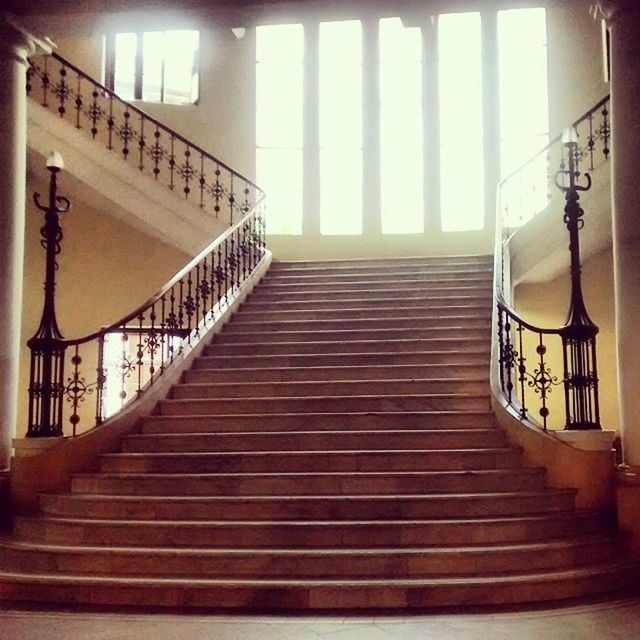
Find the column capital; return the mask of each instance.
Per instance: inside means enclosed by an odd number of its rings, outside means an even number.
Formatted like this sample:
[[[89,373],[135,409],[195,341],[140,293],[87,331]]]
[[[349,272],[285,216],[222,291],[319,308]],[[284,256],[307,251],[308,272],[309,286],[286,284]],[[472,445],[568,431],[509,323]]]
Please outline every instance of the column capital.
[[[49,38],[37,35],[26,28],[11,14],[3,12],[0,15],[0,61],[4,61],[12,59],[27,65],[27,57],[37,52],[50,54],[55,45],[54,45]]]
[[[596,18],[600,16],[604,18],[609,26],[610,25],[620,19],[625,15],[640,10],[640,3],[636,0],[598,0],[594,8],[593,13]]]

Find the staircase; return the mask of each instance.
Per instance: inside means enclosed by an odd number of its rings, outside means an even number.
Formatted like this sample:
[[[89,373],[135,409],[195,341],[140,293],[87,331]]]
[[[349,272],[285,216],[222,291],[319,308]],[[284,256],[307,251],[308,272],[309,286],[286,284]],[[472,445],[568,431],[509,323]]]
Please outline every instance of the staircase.
[[[122,451],[102,456],[99,472],[74,475],[70,494],[42,496],[39,516],[15,519],[14,533],[0,542],[0,598],[6,600],[260,609],[366,609],[514,603],[570,598],[620,588],[634,578],[636,568],[626,562],[619,539],[602,515],[576,511],[573,491],[546,488],[543,469],[522,467],[520,453],[495,426],[490,408],[489,383],[492,271],[489,257],[274,263],[265,279],[154,414],[144,419],[139,433],[122,439]]]

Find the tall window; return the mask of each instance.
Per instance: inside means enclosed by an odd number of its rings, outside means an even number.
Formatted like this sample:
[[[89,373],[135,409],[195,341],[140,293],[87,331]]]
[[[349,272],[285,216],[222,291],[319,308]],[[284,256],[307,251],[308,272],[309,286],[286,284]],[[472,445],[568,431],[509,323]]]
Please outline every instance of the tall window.
[[[484,182],[481,35],[480,12],[439,15],[438,26],[440,118],[441,213],[442,229],[446,231],[482,230],[484,223]]]
[[[256,105],[257,181],[268,195],[267,233],[272,234],[302,234],[303,139],[303,46],[304,30],[300,24],[257,27],[256,33]]]
[[[192,30],[174,30],[132,33],[119,33],[105,38],[105,77],[108,88],[112,89],[125,100],[137,99],[175,104],[189,104],[197,102],[199,87],[199,32]]]
[[[509,175],[547,145],[549,139],[546,20],[546,12],[544,8],[502,10],[498,14],[498,37],[500,92],[500,124],[502,177]],[[531,216],[547,206],[547,158],[543,155],[528,168],[524,178],[532,187],[529,191],[536,202],[527,202],[526,213]],[[510,214],[516,219],[520,214],[511,210]]]
[[[420,233],[424,230],[423,191],[422,80],[422,43],[420,28],[405,28],[399,18],[381,19],[379,29],[380,71],[380,134],[381,156],[381,212],[383,233]]]
[[[362,233],[362,40],[360,21],[320,22],[319,65],[319,91],[320,183],[320,225],[322,234],[354,235]]]

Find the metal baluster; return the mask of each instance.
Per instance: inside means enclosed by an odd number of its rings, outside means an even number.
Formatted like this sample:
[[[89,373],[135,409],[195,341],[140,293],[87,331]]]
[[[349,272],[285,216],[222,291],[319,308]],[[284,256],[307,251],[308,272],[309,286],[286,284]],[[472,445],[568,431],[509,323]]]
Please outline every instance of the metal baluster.
[[[144,116],[140,113],[140,129],[138,145],[139,147],[139,170],[142,171],[144,170],[144,152],[145,148],[144,125]]]
[[[103,421],[104,417],[104,390],[106,382],[106,378],[104,362],[105,334],[101,333],[98,339],[98,352],[96,374],[97,372],[96,399],[96,413],[95,417],[96,425],[100,425]]]
[[[154,163],[153,173],[156,181],[160,172],[160,168],[159,167],[160,161],[164,155],[160,142],[161,133],[157,125],[156,125],[154,133],[154,144],[151,149],[151,153]]]
[[[77,84],[75,101],[76,119],[76,128],[79,129],[81,128],[81,124],[80,119],[83,103],[81,89],[81,78],[80,74],[77,74]]]
[[[204,154],[200,153],[200,175],[199,180],[200,200],[199,204],[200,208],[204,208],[204,192],[206,180],[204,173]]]
[[[174,190],[174,174],[176,161],[175,160],[175,137],[171,134],[170,143],[170,156],[169,160],[170,174],[170,189]]]
[[[143,334],[144,330],[143,328],[144,316],[142,312],[138,316],[138,339],[136,356],[137,368],[137,384],[136,395],[139,396],[143,385],[143,359],[144,353]]]
[[[107,147],[110,151],[113,149],[113,132],[115,124],[113,114],[113,102],[114,96],[110,92],[109,97],[109,115],[107,123],[108,129],[108,143]]]
[[[524,353],[523,338],[524,327],[520,324],[517,320],[517,326],[516,330],[518,334],[518,347],[519,351],[518,356],[518,380],[520,384],[520,397],[521,405],[520,412],[522,418],[526,417],[527,411],[525,393],[526,369]]]

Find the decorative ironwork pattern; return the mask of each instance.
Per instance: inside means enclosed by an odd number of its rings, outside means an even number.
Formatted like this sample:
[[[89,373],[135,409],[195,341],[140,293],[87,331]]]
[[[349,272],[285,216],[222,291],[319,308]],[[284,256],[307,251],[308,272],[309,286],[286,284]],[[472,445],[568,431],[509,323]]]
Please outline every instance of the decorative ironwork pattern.
[[[140,171],[148,174],[196,204],[206,213],[231,225],[251,210],[265,196],[260,188],[206,151],[136,107],[121,99],[113,92],[56,53],[50,55],[31,58],[27,76],[27,93],[61,118],[69,120],[77,129],[86,131],[95,141],[110,150],[118,151],[124,160],[135,163]]]
[[[564,149],[561,136],[557,136],[543,149],[518,169],[503,180],[499,186],[499,212],[505,229],[519,227],[548,206],[552,197],[556,172],[566,170]],[[570,125],[577,141],[575,152],[575,167],[577,172],[593,171],[601,162],[606,162],[610,156],[611,125],[610,118],[610,97],[606,96],[592,108]]]

